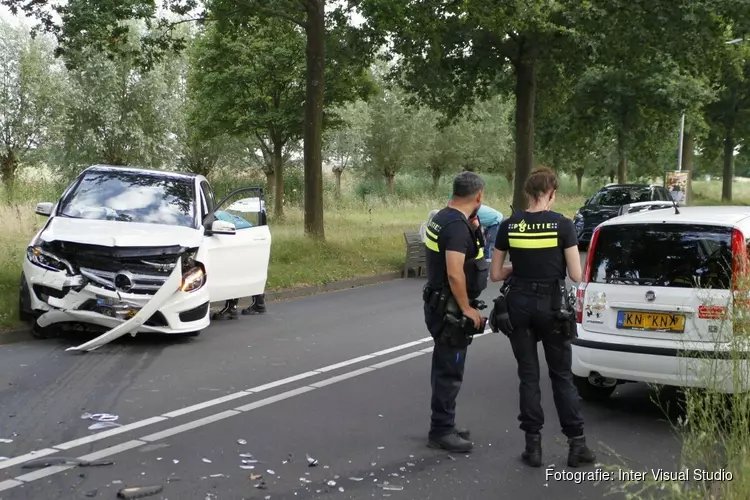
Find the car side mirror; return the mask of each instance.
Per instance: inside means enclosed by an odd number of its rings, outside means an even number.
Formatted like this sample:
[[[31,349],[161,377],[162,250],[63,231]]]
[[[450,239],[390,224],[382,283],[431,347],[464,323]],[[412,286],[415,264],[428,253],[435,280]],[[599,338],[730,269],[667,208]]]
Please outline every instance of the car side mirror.
[[[214,220],[211,225],[211,234],[215,234],[232,235],[236,233],[236,227],[233,223],[221,220]]]
[[[50,202],[41,202],[36,205],[35,212],[37,215],[49,217],[51,215],[54,204]]]

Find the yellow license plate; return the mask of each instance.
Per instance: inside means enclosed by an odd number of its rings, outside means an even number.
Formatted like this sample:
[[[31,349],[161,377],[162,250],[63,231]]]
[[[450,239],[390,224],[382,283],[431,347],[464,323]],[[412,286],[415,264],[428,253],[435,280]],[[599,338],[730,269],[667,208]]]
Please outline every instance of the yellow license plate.
[[[680,333],[684,332],[685,328],[686,319],[684,315],[679,314],[644,312],[640,311],[619,311],[617,319],[617,328],[624,329],[633,329],[661,331]]]

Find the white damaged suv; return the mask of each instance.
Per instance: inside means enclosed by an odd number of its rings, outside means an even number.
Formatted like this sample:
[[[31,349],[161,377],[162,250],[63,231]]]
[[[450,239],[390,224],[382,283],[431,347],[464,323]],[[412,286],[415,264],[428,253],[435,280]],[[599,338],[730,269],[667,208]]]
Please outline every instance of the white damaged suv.
[[[672,206],[625,214],[600,224],[594,231],[585,266],[583,279],[577,290],[577,337],[572,342],[572,370],[581,397],[594,400],[608,397],[620,382],[644,382],[667,386],[709,388],[728,393],[738,391],[737,382],[747,384],[748,344],[735,329],[744,318],[737,305],[739,286],[747,277],[750,236],[750,207],[676,207]]]
[[[21,276],[19,303],[21,319],[32,322],[37,336],[48,336],[51,330],[65,323],[88,324],[108,330],[103,335],[71,350],[91,350],[127,333],[197,334],[210,324],[210,303],[264,293],[270,254],[271,238],[260,187],[238,189],[216,204],[212,188],[204,176],[97,164],[84,170],[66,189],[57,203],[38,203],[35,213],[50,217],[28,246]],[[246,192],[254,196],[223,207],[230,200]],[[235,211],[244,212],[241,218]]]

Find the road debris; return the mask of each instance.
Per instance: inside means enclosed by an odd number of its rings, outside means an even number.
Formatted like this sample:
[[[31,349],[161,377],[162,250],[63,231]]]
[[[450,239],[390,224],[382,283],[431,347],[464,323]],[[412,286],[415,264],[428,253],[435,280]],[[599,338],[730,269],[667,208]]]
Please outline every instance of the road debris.
[[[237,443],[241,445],[246,445],[247,443],[248,442],[244,439],[239,439],[238,438]]]
[[[98,494],[98,490],[94,489],[87,492],[85,494],[86,497],[96,497]]]
[[[257,489],[263,489],[263,490],[267,489],[267,487],[265,481],[261,480],[261,481],[253,486]]]
[[[0,461],[8,460],[10,458],[8,457],[0,456]]]
[[[336,482],[332,480],[328,480],[326,484],[330,487],[332,487],[336,485]]]
[[[363,478],[355,477],[350,477],[349,479],[353,481],[358,481],[356,482],[363,481]]]
[[[252,454],[246,453],[244,453],[239,455],[242,458],[247,458],[251,459],[254,458]]]
[[[12,443],[13,441],[12,439],[4,438],[0,438],[0,443]]]
[[[218,473],[220,474],[215,474],[208,476],[212,478],[225,477],[224,474]]]
[[[271,475],[275,475],[276,474],[274,470],[268,469],[266,472]]]
[[[379,445],[378,450],[382,450],[386,448],[384,446],[380,446]]]
[[[145,497],[154,495],[160,493],[163,489],[163,485],[156,485],[152,486],[129,487],[119,490],[117,494],[117,498],[129,499],[133,499]]]
[[[242,462],[244,464],[254,464],[258,463],[258,460],[254,459],[243,459]]]
[[[89,430],[96,430],[109,428],[120,427],[123,425],[113,422],[97,422],[88,427]]]
[[[260,479],[263,477],[262,474],[257,474],[251,473],[249,477],[250,480],[255,481]]]
[[[102,466],[113,465],[115,461],[107,460],[102,460],[86,461],[71,457],[44,457],[27,462],[21,467],[29,469],[40,468],[44,468],[49,466],[68,465],[74,465],[82,467],[93,466]]]
[[[344,492],[345,490],[344,488],[340,486],[339,488],[338,488],[340,492]]]
[[[282,464],[286,464],[292,462],[293,460],[293,454],[290,453],[288,456],[288,458],[282,461]]]
[[[113,422],[119,419],[119,415],[104,413],[96,413],[92,414],[92,413],[87,412],[81,415],[81,419],[88,420],[92,420],[98,422]]]
[[[389,484],[385,484],[385,483],[379,486],[384,490],[391,491],[401,491],[405,488],[404,487],[400,485]]]
[[[240,468],[246,470],[252,470],[256,467],[253,465],[240,465]]]
[[[173,463],[175,464],[179,464],[180,461],[177,459],[173,459]]]
[[[212,463],[212,461],[206,458],[202,458],[202,461],[205,463]]]

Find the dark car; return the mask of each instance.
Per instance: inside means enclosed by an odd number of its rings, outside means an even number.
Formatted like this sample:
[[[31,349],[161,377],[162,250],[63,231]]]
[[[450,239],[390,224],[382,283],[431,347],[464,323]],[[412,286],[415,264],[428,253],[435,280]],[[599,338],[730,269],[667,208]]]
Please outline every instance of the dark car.
[[[643,184],[614,184],[603,187],[584,203],[575,215],[574,222],[581,247],[587,247],[590,242],[593,231],[597,225],[611,218],[618,216],[622,207],[634,203],[657,201],[671,202],[672,198],[668,190],[662,186]]]

